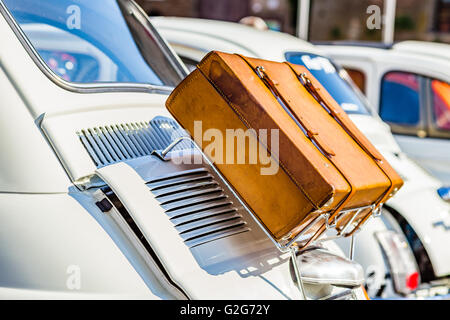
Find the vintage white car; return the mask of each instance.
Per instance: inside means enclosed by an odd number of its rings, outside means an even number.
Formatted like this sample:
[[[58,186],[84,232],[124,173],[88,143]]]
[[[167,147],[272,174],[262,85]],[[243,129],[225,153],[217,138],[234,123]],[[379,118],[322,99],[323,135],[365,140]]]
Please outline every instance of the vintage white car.
[[[373,47],[361,45],[327,45],[322,47],[356,79],[380,117],[391,126],[392,131],[403,152],[422,166],[450,187],[450,45],[437,43],[414,41],[404,41],[385,48]],[[450,188],[444,188],[440,190],[440,195],[450,201]]]
[[[141,9],[132,1],[68,1],[0,0],[0,151],[0,222],[0,298],[70,299],[123,298],[166,299],[301,299],[305,296],[309,299],[366,299],[363,270],[359,264],[346,258],[333,240],[320,244],[297,256],[279,251],[257,224],[238,196],[208,161],[199,164],[173,161],[190,150],[192,156],[203,155],[186,141],[161,154],[173,142],[178,126],[164,107],[167,96],[186,74],[184,67],[162,40]],[[302,290],[293,266],[296,259],[301,268]]]
[[[169,17],[152,17],[151,21],[180,57],[190,70],[211,50],[217,50],[277,61],[288,61],[306,66],[322,83],[347,112],[358,127],[384,155],[405,181],[405,185],[395,197],[384,206],[382,218],[385,224],[374,218],[357,237],[355,259],[365,267],[369,294],[376,296],[391,296],[396,292],[402,294],[407,294],[417,287],[417,276],[415,263],[411,263],[408,250],[401,249],[404,244],[398,233],[404,233],[413,250],[423,283],[450,276],[450,250],[442,243],[450,243],[450,205],[439,197],[437,190],[441,187],[441,183],[429,175],[406,156],[395,141],[388,126],[375,114],[371,114],[366,100],[358,89],[354,87],[345,71],[341,70],[328,59],[325,52],[316,46],[289,35],[270,31],[260,31],[250,27],[234,23],[197,19]],[[350,242],[346,239],[336,241],[347,253],[350,248]],[[436,292],[443,293],[448,290],[445,282],[440,282]],[[384,254],[388,257],[389,262],[383,258]]]

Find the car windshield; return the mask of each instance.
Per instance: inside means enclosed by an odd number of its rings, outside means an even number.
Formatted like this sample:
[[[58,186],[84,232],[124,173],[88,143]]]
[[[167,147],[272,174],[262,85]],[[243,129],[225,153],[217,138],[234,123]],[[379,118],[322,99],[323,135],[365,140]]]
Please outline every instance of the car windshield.
[[[175,58],[171,56],[145,15],[133,2],[124,0],[104,0],[100,1],[84,0],[3,0],[12,15],[20,26],[22,30],[42,59],[52,71],[64,80],[75,83],[136,83],[149,84],[157,86],[176,86],[184,76],[181,68]]]
[[[326,57],[308,53],[299,53],[286,53],[286,59],[288,62],[306,67],[312,74],[325,88],[347,113],[352,114],[369,114],[367,103],[362,95],[346,74],[344,70],[337,67]]]

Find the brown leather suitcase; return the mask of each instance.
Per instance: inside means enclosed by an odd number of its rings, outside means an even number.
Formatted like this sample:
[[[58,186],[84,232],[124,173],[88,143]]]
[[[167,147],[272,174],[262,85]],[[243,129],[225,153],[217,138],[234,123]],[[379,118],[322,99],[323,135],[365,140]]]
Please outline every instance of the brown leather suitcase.
[[[166,102],[167,108],[177,121],[187,130],[209,158],[214,158],[216,167],[234,188],[266,231],[281,248],[290,245],[300,234],[304,240],[301,245],[307,245],[330,227],[335,227],[340,234],[350,235],[367,220],[369,216],[395,193],[402,186],[403,181],[382,156],[356,127],[346,114],[320,83],[303,67],[285,63],[280,63],[212,51],[199,63],[198,68],[176,87]],[[203,132],[212,128],[227,138],[227,130],[250,129],[251,134],[247,134],[248,143],[243,150],[234,145],[232,158],[219,152],[217,148],[203,147],[205,138],[194,134],[194,121],[201,121]],[[252,162],[252,147],[267,150],[270,155],[270,163],[259,158]],[[262,169],[278,165],[279,170],[272,174],[262,175]],[[261,134],[278,128],[278,140]],[[235,162],[237,152],[244,152],[246,161]],[[226,150],[226,141],[222,141],[222,150]]]

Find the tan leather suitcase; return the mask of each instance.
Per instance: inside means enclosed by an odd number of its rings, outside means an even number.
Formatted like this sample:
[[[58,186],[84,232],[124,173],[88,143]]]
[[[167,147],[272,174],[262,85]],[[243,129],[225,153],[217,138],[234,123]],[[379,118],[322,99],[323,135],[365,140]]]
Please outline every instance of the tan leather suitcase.
[[[289,245],[301,234],[305,246],[322,234],[327,228],[335,227],[340,234],[351,235],[383,203],[389,199],[402,185],[403,181],[382,156],[356,127],[337,103],[317,80],[303,67],[285,63],[280,63],[212,51],[202,60],[194,71],[176,87],[166,102],[167,108],[177,121],[187,130],[209,158],[214,158],[216,167],[235,189],[266,231],[281,248]],[[194,134],[194,121],[201,121],[203,133],[212,128],[227,138],[227,130],[251,130],[246,137],[248,141],[243,150],[234,145],[231,157],[205,145],[203,136]],[[267,151],[270,155],[270,163],[261,159],[250,161],[256,147]],[[262,169],[277,165],[279,169],[272,174],[262,175]],[[261,133],[278,129],[278,139],[272,139],[277,134],[267,137]],[[246,161],[235,161],[237,152],[244,152]],[[231,141],[222,141],[222,150],[227,150],[225,145]]]

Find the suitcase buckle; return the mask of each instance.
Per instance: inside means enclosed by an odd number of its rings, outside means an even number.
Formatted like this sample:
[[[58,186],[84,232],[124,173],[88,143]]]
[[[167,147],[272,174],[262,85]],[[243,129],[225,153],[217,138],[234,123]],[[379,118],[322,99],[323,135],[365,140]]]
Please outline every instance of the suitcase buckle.
[[[319,93],[318,94],[318,89],[316,89],[311,81],[308,77],[306,73],[301,73],[301,74],[297,76],[301,83],[312,96],[319,102],[323,102],[323,101]]]
[[[276,96],[280,96],[280,95],[275,85],[275,82],[269,77],[265,71],[265,68],[262,66],[257,66],[255,69],[255,71],[258,76],[269,88]]]
[[[380,204],[372,213],[374,218],[380,217],[382,215],[382,211],[381,211],[383,204]]]
[[[337,222],[336,215],[333,219],[333,223],[331,225],[329,222],[329,215],[327,212],[326,216],[327,215],[325,223],[325,226],[327,230],[332,229],[333,229],[337,226]]]

